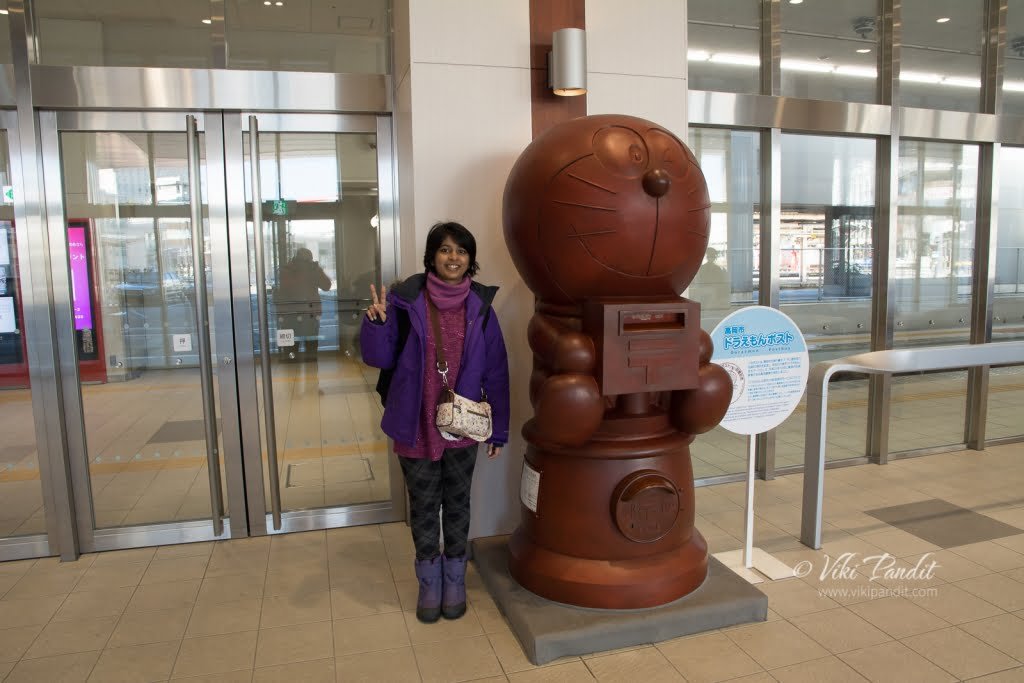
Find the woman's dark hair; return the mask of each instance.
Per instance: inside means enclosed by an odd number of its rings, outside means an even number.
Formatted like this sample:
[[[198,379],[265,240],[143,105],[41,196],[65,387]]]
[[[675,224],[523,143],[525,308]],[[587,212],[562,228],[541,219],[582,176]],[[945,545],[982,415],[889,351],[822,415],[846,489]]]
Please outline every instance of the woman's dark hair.
[[[472,278],[479,271],[480,267],[476,260],[476,253],[477,249],[475,238],[467,228],[456,222],[437,222],[431,229],[427,237],[423,260],[426,272],[432,272],[437,275],[434,264],[436,254],[446,237],[451,237],[456,244],[467,251],[470,263],[466,275]]]

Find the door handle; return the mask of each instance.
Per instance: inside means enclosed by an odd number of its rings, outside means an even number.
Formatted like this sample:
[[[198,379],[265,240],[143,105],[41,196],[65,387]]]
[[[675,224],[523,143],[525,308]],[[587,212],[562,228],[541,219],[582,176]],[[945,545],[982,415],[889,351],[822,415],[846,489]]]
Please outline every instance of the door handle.
[[[281,530],[281,497],[276,440],[276,431],[270,358],[270,349],[264,249],[264,232],[262,210],[258,121],[256,115],[249,115],[249,140],[252,187],[251,191],[254,240],[259,338],[260,346],[265,428],[271,505],[274,530]]]
[[[188,180],[190,194],[191,230],[196,318],[206,445],[211,503],[211,514],[215,535],[219,536],[224,532],[222,491],[214,400],[205,263],[200,170],[199,138],[196,118],[192,115],[186,115]]]

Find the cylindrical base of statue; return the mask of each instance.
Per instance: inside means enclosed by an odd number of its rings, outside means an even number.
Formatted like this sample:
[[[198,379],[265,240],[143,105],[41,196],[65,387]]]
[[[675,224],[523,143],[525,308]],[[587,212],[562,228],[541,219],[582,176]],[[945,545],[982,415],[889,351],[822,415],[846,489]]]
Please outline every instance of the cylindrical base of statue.
[[[605,421],[599,434],[582,448],[540,447],[535,441],[530,423],[523,429],[529,445],[524,466],[524,499],[531,503],[522,507],[522,523],[511,538],[509,567],[512,577],[529,590],[553,601],[593,608],[628,609],[652,607],[673,601],[697,589],[707,576],[707,545],[694,526],[694,496],[688,437],[668,428],[663,415]],[[644,438],[623,438],[631,430],[652,435]]]

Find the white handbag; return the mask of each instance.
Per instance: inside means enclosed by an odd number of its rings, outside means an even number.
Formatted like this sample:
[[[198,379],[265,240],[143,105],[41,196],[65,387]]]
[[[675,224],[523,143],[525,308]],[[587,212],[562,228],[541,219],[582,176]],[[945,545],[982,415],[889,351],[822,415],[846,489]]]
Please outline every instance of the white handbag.
[[[446,439],[453,440],[459,440],[467,437],[479,442],[486,441],[492,433],[491,405],[485,401],[476,402],[459,395],[446,387],[442,392],[437,406],[436,425]]]

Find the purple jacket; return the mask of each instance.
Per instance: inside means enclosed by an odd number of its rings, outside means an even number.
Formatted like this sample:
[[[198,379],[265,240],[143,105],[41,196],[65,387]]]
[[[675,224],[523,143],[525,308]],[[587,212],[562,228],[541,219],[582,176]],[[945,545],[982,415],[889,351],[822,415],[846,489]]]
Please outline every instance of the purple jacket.
[[[412,446],[416,441],[423,391],[425,350],[424,342],[428,327],[424,293],[426,274],[417,274],[393,287],[388,293],[388,314],[386,323],[373,322],[364,316],[360,336],[363,361],[370,366],[394,371],[387,394],[381,428],[391,439]],[[478,402],[485,391],[492,408],[493,434],[487,442],[503,446],[508,440],[510,413],[508,358],[500,326],[491,305],[498,288],[473,281],[466,302],[466,332],[460,368],[455,388],[457,394]],[[399,328],[404,326],[403,315],[408,322],[409,333],[404,347],[399,348]]]

